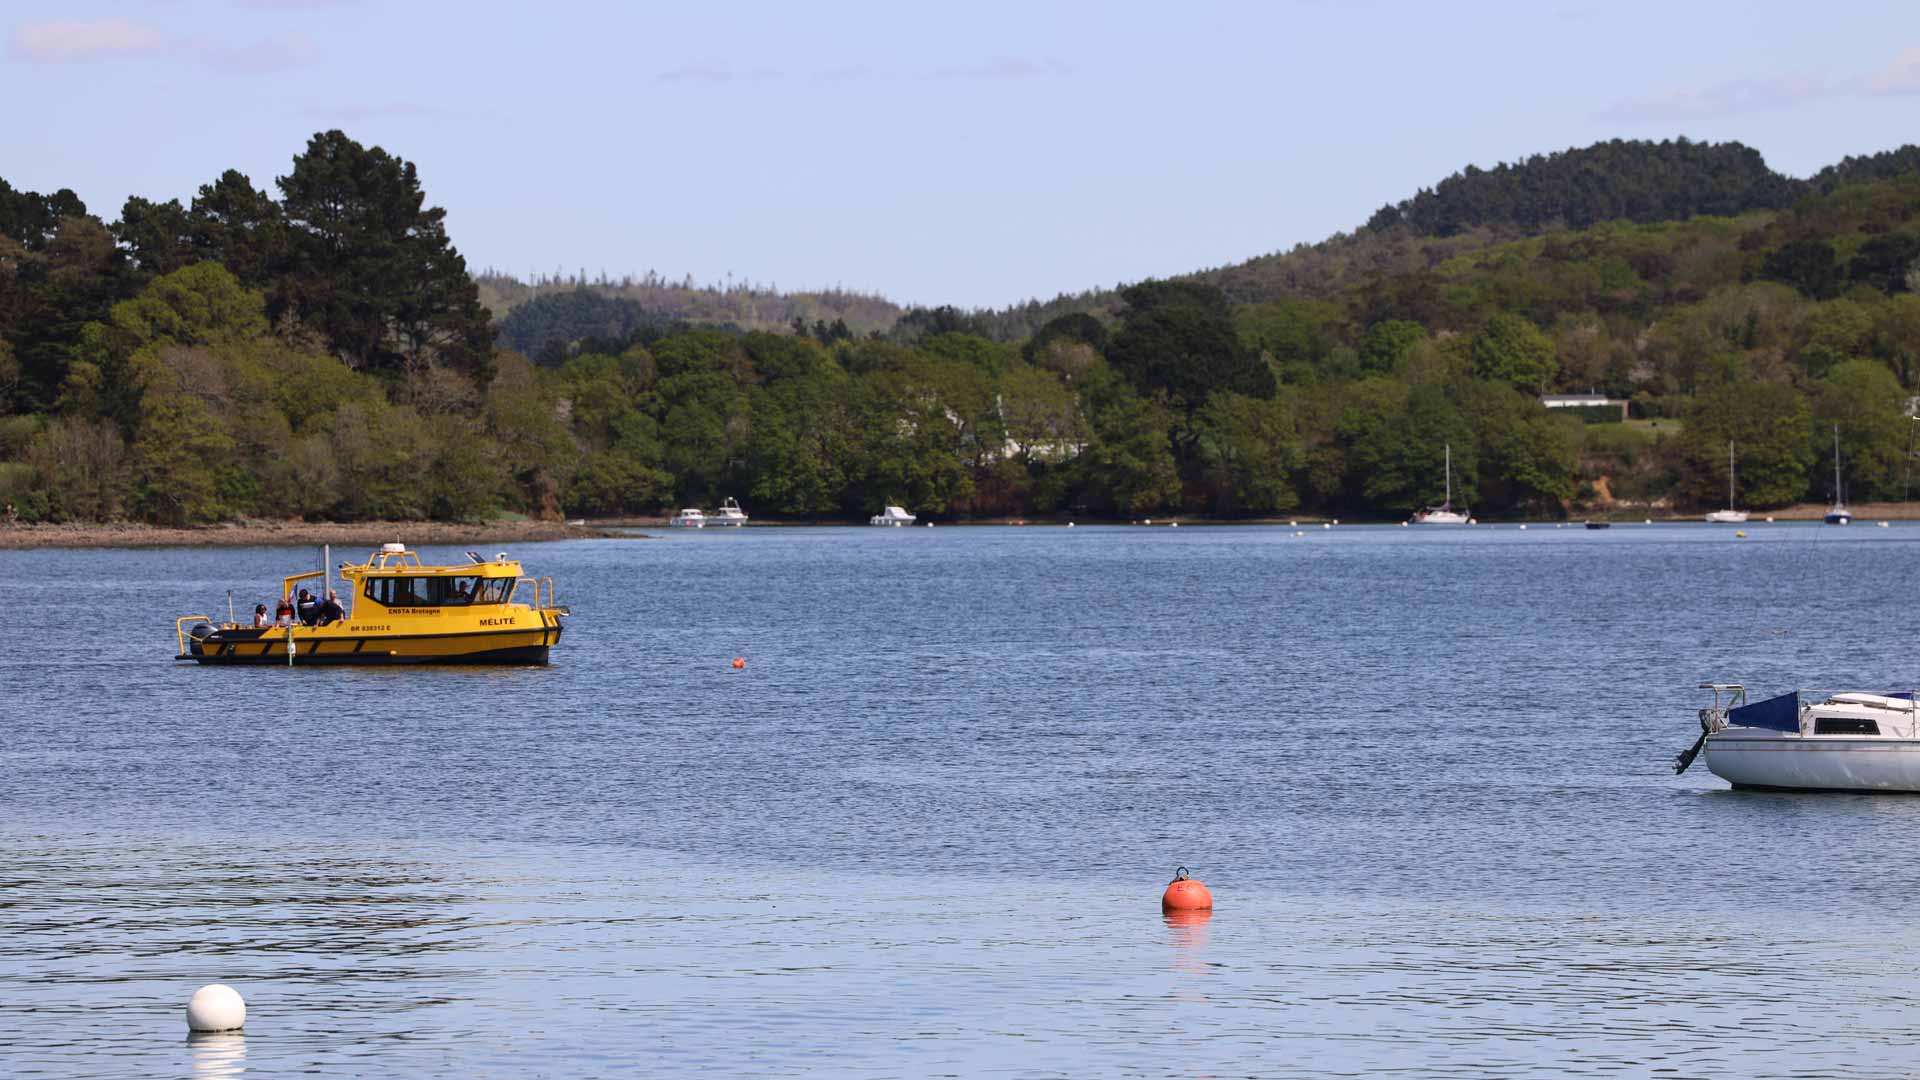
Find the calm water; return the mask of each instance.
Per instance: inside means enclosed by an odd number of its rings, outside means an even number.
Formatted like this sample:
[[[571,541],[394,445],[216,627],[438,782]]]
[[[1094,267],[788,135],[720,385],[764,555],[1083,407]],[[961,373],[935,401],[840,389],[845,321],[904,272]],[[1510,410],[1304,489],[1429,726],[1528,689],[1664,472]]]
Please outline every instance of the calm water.
[[[1920,867],[1920,798],[1734,794],[1701,768],[1675,779],[1668,761],[1694,738],[1699,681],[1738,678],[1757,688],[1914,686],[1920,527],[1752,526],[1747,540],[1701,526],[1427,532],[1394,528],[755,530],[526,546],[513,553],[557,580],[577,615],[548,669],[207,670],[173,663],[172,616],[268,599],[279,577],[319,563],[307,549],[0,552],[0,893],[0,1074],[15,1077],[378,1075],[383,1077],[764,1076],[1908,1076],[1920,1071],[1920,929],[1908,913]],[[246,1035],[188,1041],[181,1010],[194,987],[231,983],[250,1003]],[[1214,890],[1217,913],[1197,924],[1163,920],[1157,895],[1182,862]]]

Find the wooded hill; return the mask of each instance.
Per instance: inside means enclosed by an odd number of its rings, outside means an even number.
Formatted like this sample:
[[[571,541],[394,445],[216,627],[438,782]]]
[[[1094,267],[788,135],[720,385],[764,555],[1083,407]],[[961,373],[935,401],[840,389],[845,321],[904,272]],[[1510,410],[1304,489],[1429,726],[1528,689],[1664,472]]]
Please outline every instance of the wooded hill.
[[[507,295],[508,279],[471,276],[405,159],[329,131],[315,136],[270,195],[229,170],[184,203],[130,198],[109,225],[66,190],[46,195],[0,186],[0,493],[23,519],[194,522],[241,516],[484,518],[506,510],[545,516],[655,511],[738,496],[757,517],[858,518],[894,502],[934,517],[1063,513],[1124,518],[1175,511],[1230,517],[1304,513],[1392,520],[1440,498],[1443,447],[1453,446],[1455,499],[1485,515],[1584,512],[1611,496],[1676,507],[1724,500],[1727,442],[1737,445],[1742,504],[1761,509],[1828,494],[1830,425],[1839,424],[1850,498],[1901,497],[1912,431],[1903,408],[1920,375],[1920,155],[1912,148],[1843,162],[1804,182],[1777,176],[1739,145],[1614,143],[1454,176],[1322,244],[1228,268],[992,312],[918,308],[878,330],[885,302],[844,293],[793,299],[740,286],[708,291],[660,282],[554,283],[495,323],[481,299]],[[1589,389],[1632,400],[1642,422],[1602,424],[1542,409],[1539,393]]]

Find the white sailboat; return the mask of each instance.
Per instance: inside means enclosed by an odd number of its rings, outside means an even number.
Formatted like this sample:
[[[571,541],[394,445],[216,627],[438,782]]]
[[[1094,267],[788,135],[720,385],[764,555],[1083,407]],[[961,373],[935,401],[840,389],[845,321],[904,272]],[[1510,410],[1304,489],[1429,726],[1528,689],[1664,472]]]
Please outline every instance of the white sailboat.
[[[1833,428],[1835,478],[1834,483],[1834,504],[1824,517],[1824,523],[1832,525],[1848,525],[1852,515],[1844,503],[1842,488],[1840,453],[1837,423]]]
[[[1447,444],[1445,453],[1446,497],[1441,506],[1436,508],[1430,507],[1416,513],[1412,519],[1412,524],[1453,525],[1464,525],[1473,522],[1468,513],[1451,509],[1451,455],[1450,444]]]
[[[1735,509],[1735,450],[1734,441],[1729,439],[1729,496],[1727,509],[1714,511],[1707,514],[1705,520],[1710,523],[1728,523],[1737,524],[1746,523],[1749,518],[1749,512]]]
[[[1708,769],[1737,788],[1811,790],[1920,792],[1920,716],[1912,690],[1861,692],[1792,692],[1750,704],[1741,684],[1703,684],[1701,688],[1714,691],[1714,705],[1698,711],[1702,733],[1692,747],[1675,758],[1675,772],[1683,772],[1703,750]]]

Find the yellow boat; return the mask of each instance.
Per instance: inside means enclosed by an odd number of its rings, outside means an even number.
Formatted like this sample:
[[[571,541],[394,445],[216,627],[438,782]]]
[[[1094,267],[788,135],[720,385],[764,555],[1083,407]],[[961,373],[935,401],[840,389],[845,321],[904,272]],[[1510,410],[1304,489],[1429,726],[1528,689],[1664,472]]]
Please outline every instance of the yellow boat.
[[[210,616],[190,615],[176,620],[178,659],[208,664],[351,665],[402,664],[546,664],[550,648],[559,642],[569,608],[555,604],[553,579],[524,577],[522,565],[502,554],[489,561],[470,551],[468,565],[428,566],[402,544],[386,544],[361,564],[341,564],[343,616],[329,620],[321,604],[296,613],[289,624],[260,628],[231,621],[216,625]],[[290,605],[303,581],[317,587],[324,576],[330,587],[334,572],[324,569],[283,578],[283,605]],[[322,587],[317,596],[323,603],[329,590]]]

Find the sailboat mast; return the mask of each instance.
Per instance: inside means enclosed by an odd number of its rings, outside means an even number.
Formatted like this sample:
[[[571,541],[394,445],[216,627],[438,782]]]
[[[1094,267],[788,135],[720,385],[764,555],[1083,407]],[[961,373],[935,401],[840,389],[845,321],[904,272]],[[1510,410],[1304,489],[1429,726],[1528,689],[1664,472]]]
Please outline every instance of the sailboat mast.
[[[1451,500],[1451,461],[1450,444],[1445,444],[1445,471],[1446,493],[1443,505],[1450,508]]]
[[[1735,443],[1730,438],[1729,445],[1729,498],[1728,509],[1732,510],[1736,508],[1735,495]]]
[[[1841,489],[1841,470],[1837,423],[1833,427],[1833,432],[1835,467],[1835,506],[1844,504]]]

